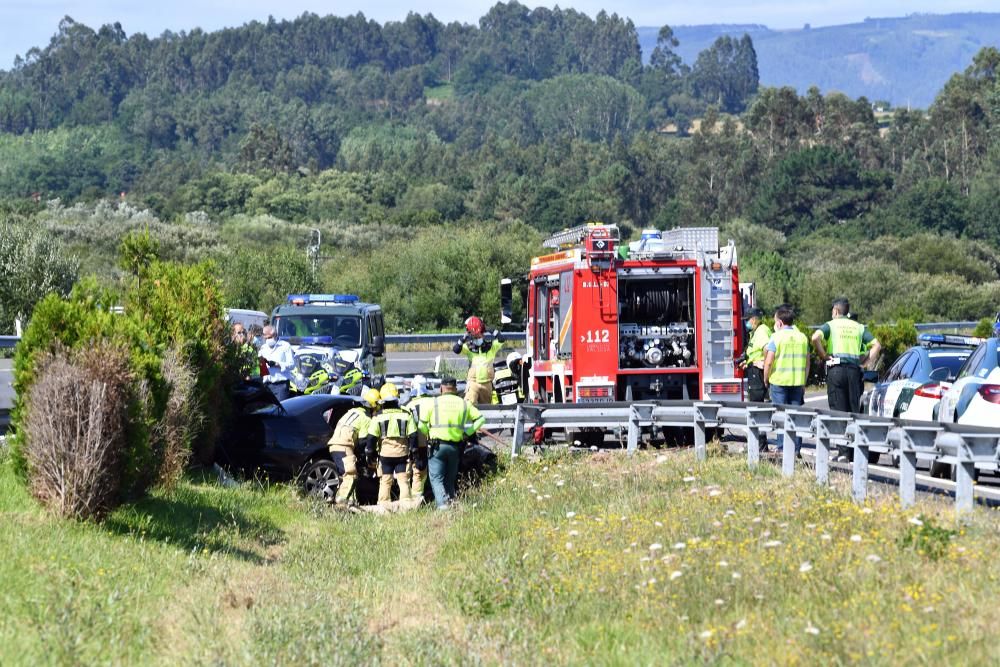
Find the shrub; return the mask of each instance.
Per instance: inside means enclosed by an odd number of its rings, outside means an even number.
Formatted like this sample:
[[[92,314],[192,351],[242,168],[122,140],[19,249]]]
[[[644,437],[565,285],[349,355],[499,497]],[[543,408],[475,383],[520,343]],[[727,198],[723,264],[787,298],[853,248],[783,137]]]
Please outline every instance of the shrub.
[[[878,325],[873,328],[873,333],[881,345],[882,349],[879,366],[883,369],[887,369],[908,349],[916,344],[918,334],[914,322],[910,320],[900,320],[894,325]]]
[[[169,394],[162,416],[151,429],[151,437],[154,449],[162,461],[157,482],[162,487],[170,489],[180,480],[191,456],[190,444],[204,424],[206,416],[199,409],[196,392],[197,373],[183,361],[183,354],[175,348],[167,351],[162,364],[163,379],[169,388]]]
[[[107,344],[74,351],[60,350],[44,354],[37,365],[41,376],[32,386],[25,400],[25,411],[19,437],[23,442],[30,491],[48,508],[63,516],[84,519],[99,516],[116,505],[119,498],[120,472],[127,444],[128,416],[132,379],[126,350]]]

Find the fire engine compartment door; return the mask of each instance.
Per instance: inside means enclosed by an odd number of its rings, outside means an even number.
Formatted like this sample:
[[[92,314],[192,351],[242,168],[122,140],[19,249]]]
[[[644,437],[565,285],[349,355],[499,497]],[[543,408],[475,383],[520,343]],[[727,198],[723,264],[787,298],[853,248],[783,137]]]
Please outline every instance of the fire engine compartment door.
[[[572,350],[572,292],[573,286],[571,269],[560,273],[552,274],[545,278],[536,279],[534,286],[535,291],[535,358],[541,360],[551,360],[570,357]]]
[[[619,366],[623,369],[646,369],[658,371],[677,369],[692,369],[697,367],[700,337],[697,332],[695,268],[661,268],[657,270],[649,269],[633,269],[618,275],[619,333]]]

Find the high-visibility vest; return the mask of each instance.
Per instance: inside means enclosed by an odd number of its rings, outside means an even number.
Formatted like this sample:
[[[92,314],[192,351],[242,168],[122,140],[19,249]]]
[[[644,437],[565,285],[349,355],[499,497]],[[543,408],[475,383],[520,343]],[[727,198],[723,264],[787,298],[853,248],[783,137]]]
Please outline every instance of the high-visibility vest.
[[[357,444],[359,437],[363,437],[368,431],[371,419],[365,409],[360,407],[355,407],[348,410],[337,422],[333,434],[328,442],[329,446],[353,447]]]
[[[509,366],[505,365],[501,368],[496,370],[493,383],[492,402],[494,404],[502,403],[506,405],[512,405],[523,401],[524,397],[518,380]]]
[[[428,439],[456,443],[461,442],[466,435],[472,435],[485,423],[485,419],[476,407],[472,405],[456,394],[443,394],[432,399],[430,409],[421,411],[418,427],[420,431],[428,435]]]
[[[827,322],[830,332],[829,339],[825,341],[828,354],[838,358],[843,363],[859,364],[864,348],[864,342],[865,326],[846,317],[840,317]]]
[[[467,376],[467,382],[474,382],[480,384],[492,382],[494,378],[494,360],[504,344],[496,340],[491,340],[487,349],[485,343],[477,350],[473,350],[468,343],[463,344],[461,353],[469,359],[469,370]]]
[[[751,336],[746,352],[746,360],[748,365],[752,365],[759,362],[763,362],[765,355],[765,348],[773,333],[766,324],[760,323],[754,330]]]
[[[805,386],[806,382],[808,355],[808,340],[805,335],[792,326],[788,326],[779,330],[773,334],[771,341],[775,344],[776,350],[774,356],[771,374],[768,380],[770,384],[780,386]]]
[[[415,434],[417,430],[412,414],[400,408],[387,408],[372,418],[366,435],[376,438],[381,455],[389,457],[399,457],[408,455],[408,436]]]
[[[421,395],[410,400],[404,407],[412,415],[415,422],[418,426],[418,445],[425,448],[427,444],[427,437],[425,433],[419,431],[419,424],[421,415],[430,410],[431,404],[433,398],[425,395]]]

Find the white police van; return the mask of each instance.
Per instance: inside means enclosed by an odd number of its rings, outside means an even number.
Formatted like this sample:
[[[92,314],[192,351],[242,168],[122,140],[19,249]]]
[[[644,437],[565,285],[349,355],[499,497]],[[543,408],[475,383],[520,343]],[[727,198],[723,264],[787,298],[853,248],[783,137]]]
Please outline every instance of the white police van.
[[[271,314],[271,323],[280,339],[289,341],[296,355],[315,352],[330,358],[335,354],[346,361],[354,363],[371,374],[375,374],[375,359],[384,356],[385,346],[385,336],[382,310],[379,305],[361,302],[358,296],[347,294],[289,294],[286,303],[276,307]]]

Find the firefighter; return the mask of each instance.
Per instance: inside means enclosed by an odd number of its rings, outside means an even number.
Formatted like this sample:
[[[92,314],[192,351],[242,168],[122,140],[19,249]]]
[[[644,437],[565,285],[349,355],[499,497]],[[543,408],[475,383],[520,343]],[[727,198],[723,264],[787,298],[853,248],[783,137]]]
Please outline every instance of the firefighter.
[[[370,388],[362,397],[364,405],[351,408],[338,420],[328,444],[333,459],[342,478],[335,500],[336,506],[357,505],[354,495],[358,474],[358,465],[357,448],[361,445],[368,432],[371,419],[380,399],[379,392]],[[361,462],[361,467],[365,468],[365,463]]]
[[[493,383],[494,389],[492,393],[492,403],[510,405],[523,402],[524,394],[521,383],[522,361],[519,352],[513,351],[507,357],[504,364],[497,364]]]
[[[782,305],[775,311],[775,331],[766,347],[763,373],[766,386],[770,385],[771,399],[776,405],[797,406],[804,404],[804,393],[809,365],[809,339],[794,326],[794,312],[790,306]],[[794,445],[797,456],[801,447],[801,439],[796,435]],[[778,435],[778,451],[783,448],[783,435]]]
[[[498,331],[494,331],[490,341],[485,338],[485,326],[478,316],[470,316],[465,323],[467,334],[453,345],[453,353],[464,355],[469,361],[465,399],[472,404],[489,403],[492,397],[494,374],[493,362],[503,345],[503,335]]]
[[[411,497],[409,481],[407,477],[407,463],[411,452],[417,449],[417,428],[412,415],[400,407],[398,389],[393,383],[386,383],[378,391],[382,408],[379,414],[373,417],[369,425],[365,445],[365,455],[367,460],[372,461],[378,451],[379,480],[378,505],[387,508],[391,503],[391,493],[394,480],[399,486],[399,501],[404,502],[409,501]]]
[[[423,500],[425,486],[427,478],[428,457],[427,438],[425,434],[418,431],[416,449],[410,451],[410,457],[407,472],[410,478],[411,499],[418,504]],[[421,412],[429,408],[431,399],[426,393],[426,378],[420,374],[413,378],[411,386],[411,397],[404,407],[413,417],[416,423],[419,423]]]
[[[749,343],[746,349],[745,358],[742,364],[748,381],[748,400],[754,402],[762,402],[768,400],[768,393],[763,376],[765,348],[773,333],[763,320],[763,311],[758,308],[752,308],[747,311],[748,326],[751,333]]]
[[[468,438],[477,432],[485,421],[476,406],[458,396],[456,379],[444,376],[441,382],[441,395],[430,399],[429,409],[421,410],[418,429],[428,436],[430,481],[438,510],[445,510],[455,498],[458,470],[465,443]]]
[[[819,327],[812,336],[812,344],[820,360],[826,364],[827,369],[826,378],[829,409],[845,412],[860,412],[861,390],[863,386],[863,367],[878,358],[881,346],[879,342],[866,327],[850,318],[850,304],[847,298],[838,298],[832,302],[831,320]],[[853,448],[840,446],[838,460],[850,460],[853,455]]]

